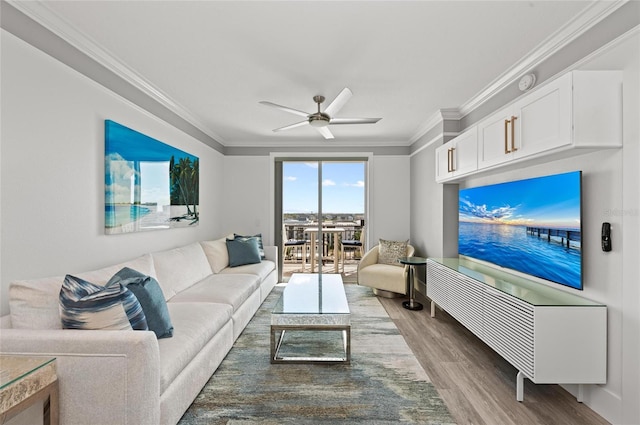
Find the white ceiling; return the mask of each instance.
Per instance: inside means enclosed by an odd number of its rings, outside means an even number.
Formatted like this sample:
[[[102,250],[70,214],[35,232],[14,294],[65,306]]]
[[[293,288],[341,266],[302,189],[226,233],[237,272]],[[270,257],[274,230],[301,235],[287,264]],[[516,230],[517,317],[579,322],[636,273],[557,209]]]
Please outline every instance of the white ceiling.
[[[174,1],[50,1],[30,6],[55,32],[162,101],[225,146],[267,146],[292,144],[377,145],[410,145],[440,108],[459,108],[491,87],[513,83],[526,69],[528,56],[553,44],[595,2],[587,1]],[[309,126],[275,134],[272,129],[300,121],[300,117],[258,104],[261,99],[314,113],[313,95],[322,94],[327,98],[325,106],[346,86],[355,94],[339,113],[338,117],[383,117],[378,124],[331,126],[335,139],[327,142]]]

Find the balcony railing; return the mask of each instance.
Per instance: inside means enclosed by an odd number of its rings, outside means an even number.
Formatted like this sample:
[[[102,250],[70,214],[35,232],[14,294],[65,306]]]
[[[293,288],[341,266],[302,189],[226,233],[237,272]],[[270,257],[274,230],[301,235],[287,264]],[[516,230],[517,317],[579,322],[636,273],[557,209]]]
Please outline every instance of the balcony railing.
[[[297,271],[299,272],[311,272],[311,250],[316,251],[316,259],[313,263],[318,264],[314,272],[319,272],[320,267],[323,273],[331,273],[344,270],[345,275],[354,274],[359,260],[359,252],[350,251],[345,254],[345,261],[343,265],[340,247],[340,240],[361,240],[361,234],[363,227],[360,220],[354,221],[343,221],[323,222],[322,231],[322,243],[311,248],[311,235],[317,235],[318,222],[293,223],[284,223],[283,241],[305,241],[305,246],[300,245],[289,247],[284,252],[284,261],[283,276]]]

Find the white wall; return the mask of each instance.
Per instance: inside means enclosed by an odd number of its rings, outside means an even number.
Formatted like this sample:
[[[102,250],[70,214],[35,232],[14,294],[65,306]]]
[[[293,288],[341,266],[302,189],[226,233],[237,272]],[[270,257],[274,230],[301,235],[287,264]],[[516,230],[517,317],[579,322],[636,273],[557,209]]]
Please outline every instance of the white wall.
[[[410,205],[411,200],[410,177],[410,160],[408,156],[374,156],[369,169],[369,208],[368,239],[366,243],[369,248],[377,244],[379,239],[394,240],[406,240],[411,238],[410,227],[411,210]]]
[[[269,156],[225,156],[224,161],[224,176],[223,180],[224,192],[222,203],[222,222],[224,234],[237,233],[245,235],[262,233],[264,243],[270,245],[274,244],[272,230],[273,224],[270,220],[270,214],[274,191],[268,174],[271,172]]]
[[[524,164],[515,171],[496,171],[486,175],[466,179],[459,187],[470,187],[574,170],[583,170],[584,291],[583,296],[608,305],[608,380],[606,385],[586,386],[585,404],[614,424],[640,424],[640,375],[638,361],[640,357],[640,327],[639,323],[640,297],[638,285],[640,249],[639,244],[640,228],[639,175],[640,151],[639,120],[640,70],[638,65],[640,40],[637,34],[580,63],[577,69],[623,69],[624,148],[584,154],[577,152],[574,157],[558,160],[550,159],[545,164],[533,165]],[[429,201],[419,198],[412,201],[412,238],[424,240],[423,245],[428,250],[440,250],[439,240],[432,246],[428,236],[437,238],[448,216],[457,214],[457,205],[443,212],[429,207]],[[428,173],[430,179],[434,179],[432,147],[428,147],[412,157],[412,187],[424,186],[424,192],[441,205],[446,197],[429,183],[424,182],[424,174]],[[603,221],[612,223],[613,251],[606,253],[600,249],[600,229]],[[447,246],[446,238],[457,238],[457,233],[444,230],[442,246]],[[430,170],[426,172],[415,170],[416,167]],[[424,218],[429,224],[419,221],[418,216]],[[568,390],[575,392],[576,388],[567,385]]]
[[[223,157],[219,153],[154,117],[2,29],[1,36],[2,61],[1,66],[1,191],[0,290],[2,315],[8,313],[7,291],[11,280],[67,274],[97,268],[150,252],[181,245],[197,240],[218,237],[221,233],[220,200],[222,196]],[[110,119],[200,157],[200,203],[201,223],[195,227],[110,236],[104,234],[104,119]]]

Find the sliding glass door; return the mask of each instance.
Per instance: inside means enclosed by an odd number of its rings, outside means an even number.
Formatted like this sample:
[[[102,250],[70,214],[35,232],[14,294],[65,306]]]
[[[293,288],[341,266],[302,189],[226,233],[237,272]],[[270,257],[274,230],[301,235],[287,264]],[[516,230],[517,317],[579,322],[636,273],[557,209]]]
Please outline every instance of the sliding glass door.
[[[365,220],[366,190],[366,161],[361,159],[338,160],[333,158],[324,160],[312,159],[283,160],[277,174],[281,191],[280,202],[277,208],[282,210],[275,216],[281,218],[283,256],[283,269],[285,277],[292,272],[338,273],[343,269],[341,243],[345,239],[354,239],[360,235]]]

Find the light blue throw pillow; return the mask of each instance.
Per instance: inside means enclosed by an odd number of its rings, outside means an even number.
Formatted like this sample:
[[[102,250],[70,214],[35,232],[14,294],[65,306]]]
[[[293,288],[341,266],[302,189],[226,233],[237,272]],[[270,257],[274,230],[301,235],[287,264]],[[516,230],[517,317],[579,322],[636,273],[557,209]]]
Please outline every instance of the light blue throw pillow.
[[[245,238],[239,237],[232,239],[227,239],[226,243],[229,256],[229,263],[230,267],[234,267],[249,264],[261,263],[260,253],[257,240],[253,237],[247,237]]]
[[[134,294],[140,303],[146,318],[149,330],[153,331],[158,339],[172,337],[174,328],[171,321],[164,295],[156,279],[131,268],[125,267],[115,274],[109,281],[107,285],[120,283]]]
[[[134,294],[121,284],[117,283],[104,286],[97,285],[71,275],[67,275],[64,280],[59,297],[61,321],[63,329],[108,330],[148,330],[146,319],[141,306]]]

